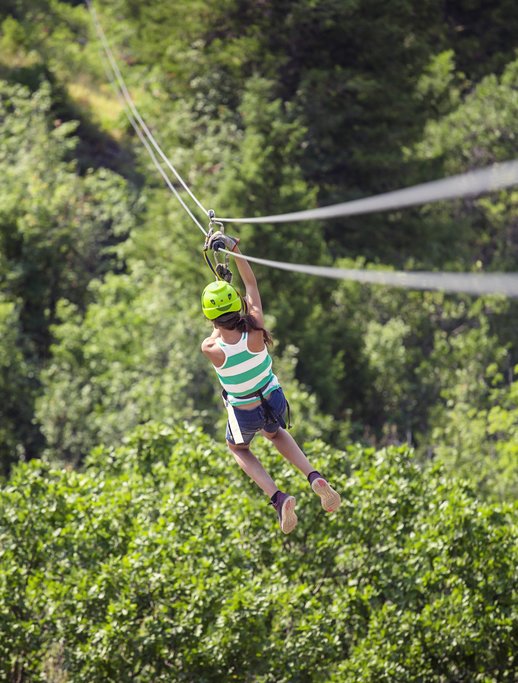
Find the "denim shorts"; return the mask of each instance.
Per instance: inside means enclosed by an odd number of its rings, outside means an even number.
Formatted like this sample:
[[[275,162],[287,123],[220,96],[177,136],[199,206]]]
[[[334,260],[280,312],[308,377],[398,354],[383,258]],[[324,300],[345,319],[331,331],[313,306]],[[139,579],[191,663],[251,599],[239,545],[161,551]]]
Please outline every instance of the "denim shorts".
[[[265,401],[267,402],[275,421],[267,417],[264,409],[262,405],[250,410],[239,409],[238,407],[234,407],[234,412],[240,428],[244,444],[249,444],[258,431],[263,430],[269,433],[274,434],[280,427],[285,428],[286,424],[284,417],[287,407],[287,403],[282,389],[278,388],[265,397]],[[226,438],[229,443],[235,444],[230,427],[229,423],[227,420],[226,433]]]

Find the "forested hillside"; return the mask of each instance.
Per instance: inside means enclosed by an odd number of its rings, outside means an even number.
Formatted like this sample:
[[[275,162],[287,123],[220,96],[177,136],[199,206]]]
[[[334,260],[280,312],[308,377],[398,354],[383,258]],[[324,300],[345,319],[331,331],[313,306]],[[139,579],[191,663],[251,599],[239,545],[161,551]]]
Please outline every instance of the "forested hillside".
[[[408,290],[317,278],[256,266],[268,327],[275,337],[275,368],[292,406],[295,437],[335,476],[346,503],[336,517],[325,517],[301,489],[301,525],[292,539],[281,539],[273,511],[237,470],[224,445],[225,416],[214,377],[198,346],[212,328],[200,313],[199,294],[212,277],[202,258],[203,236],[167,188],[133,130],[106,75],[105,62],[85,4],[72,0],[4,0],[0,7],[0,490],[0,681],[56,681],[516,681],[518,642],[516,535],[518,522],[518,301],[511,298]],[[94,4],[131,93],[144,119],[195,195],[220,216],[270,215],[360,198],[518,158],[518,11],[513,0],[438,2],[355,0],[146,0],[105,0]],[[230,226],[248,255],[290,262],[353,268],[487,272],[518,269],[518,187],[484,195],[386,212],[326,221]],[[264,459],[284,478],[286,466],[261,445]],[[207,220],[182,190],[182,196],[204,226]]]

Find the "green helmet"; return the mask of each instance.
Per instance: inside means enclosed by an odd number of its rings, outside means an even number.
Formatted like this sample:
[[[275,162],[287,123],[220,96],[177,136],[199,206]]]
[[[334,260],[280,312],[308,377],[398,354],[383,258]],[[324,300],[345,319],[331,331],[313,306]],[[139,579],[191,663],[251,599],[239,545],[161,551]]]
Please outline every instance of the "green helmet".
[[[212,320],[226,313],[240,311],[242,306],[241,297],[235,288],[230,284],[223,280],[218,280],[207,285],[202,294],[201,301],[203,313],[208,319]]]

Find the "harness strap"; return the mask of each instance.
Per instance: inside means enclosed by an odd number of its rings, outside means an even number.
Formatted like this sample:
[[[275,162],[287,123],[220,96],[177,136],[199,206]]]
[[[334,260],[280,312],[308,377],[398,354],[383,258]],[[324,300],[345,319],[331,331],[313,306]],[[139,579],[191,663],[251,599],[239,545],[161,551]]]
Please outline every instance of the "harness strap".
[[[225,400],[225,404],[227,411],[229,424],[231,433],[234,440],[235,444],[240,444],[244,443],[244,441],[239,424],[233,406],[229,402]]]
[[[263,394],[262,389],[257,390],[257,391],[247,395],[238,398],[252,398],[257,397],[260,401],[265,414],[269,421],[276,423],[279,423],[272,411],[271,408]],[[229,416],[230,426],[232,431],[232,421],[230,418],[230,412],[232,412],[233,419],[237,422],[232,406],[228,401],[228,393],[225,388],[222,391],[222,396],[225,402]],[[287,399],[285,399],[287,408],[287,421],[286,425],[288,429],[292,429],[291,418],[291,411],[289,403]]]
[[[284,400],[286,400],[287,408],[287,429],[291,429],[292,428],[291,419],[291,412],[290,405],[287,399]]]

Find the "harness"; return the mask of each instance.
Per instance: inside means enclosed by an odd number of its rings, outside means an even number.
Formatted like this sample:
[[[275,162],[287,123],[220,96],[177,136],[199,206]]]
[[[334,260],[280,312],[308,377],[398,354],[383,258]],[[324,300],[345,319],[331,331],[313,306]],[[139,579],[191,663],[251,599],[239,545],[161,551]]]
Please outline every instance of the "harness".
[[[222,396],[227,410],[230,426],[235,443],[243,443],[243,440],[239,424],[235,415],[234,408],[228,401],[228,393],[224,388],[222,391]],[[250,394],[238,397],[243,399],[256,398],[260,400],[267,421],[274,423],[280,424],[263,394],[264,387]],[[286,398],[286,404],[287,418],[286,425],[287,429],[292,429],[291,418],[291,412],[289,403]]]

